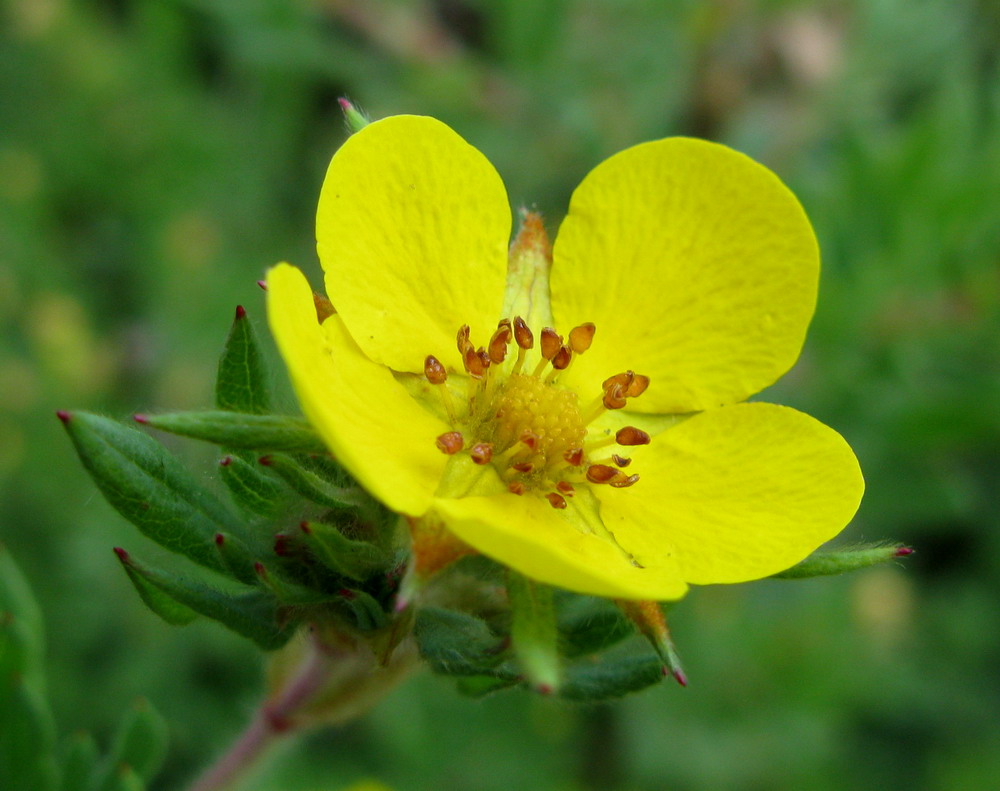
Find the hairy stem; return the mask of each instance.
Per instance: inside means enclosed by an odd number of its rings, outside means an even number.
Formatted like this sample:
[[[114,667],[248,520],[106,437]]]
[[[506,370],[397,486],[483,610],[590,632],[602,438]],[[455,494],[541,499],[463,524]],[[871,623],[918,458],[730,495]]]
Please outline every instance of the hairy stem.
[[[227,751],[190,786],[189,791],[220,791],[230,785],[238,776],[249,768],[277,738],[293,730],[295,726],[293,718],[299,708],[310,701],[322,689],[330,674],[332,661],[314,641],[310,641],[310,648],[297,671],[285,685],[264,702],[248,726]]]

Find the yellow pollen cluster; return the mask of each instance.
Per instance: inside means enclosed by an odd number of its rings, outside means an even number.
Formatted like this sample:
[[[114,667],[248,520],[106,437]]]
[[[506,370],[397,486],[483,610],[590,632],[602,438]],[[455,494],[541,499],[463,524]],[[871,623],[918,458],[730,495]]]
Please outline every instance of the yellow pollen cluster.
[[[566,341],[551,328],[541,329],[538,359],[531,373],[523,373],[527,352],[535,347],[533,334],[521,317],[502,320],[486,347],[474,347],[470,340],[470,329],[466,324],[457,333],[457,346],[469,381],[465,405],[456,404],[447,384],[448,374],[443,364],[433,356],[426,357],[424,371],[427,381],[438,387],[453,430],[436,438],[437,448],[449,455],[465,451],[477,465],[493,464],[512,493],[520,495],[532,490],[543,494],[554,508],[565,508],[577,484],[607,484],[617,489],[632,486],[640,476],[621,472],[632,460],[616,453],[593,463],[588,454],[614,444],[627,447],[649,443],[649,435],[635,427],[625,426],[616,433],[587,443],[587,425],[606,410],[623,408],[628,398],[642,395],[650,381],[630,370],[610,377],[601,384],[601,395],[582,411],[576,393],[558,385],[558,375],[572,364],[574,356],[589,350],[596,329],[592,323],[573,328]],[[506,354],[512,341],[518,350],[516,356]]]

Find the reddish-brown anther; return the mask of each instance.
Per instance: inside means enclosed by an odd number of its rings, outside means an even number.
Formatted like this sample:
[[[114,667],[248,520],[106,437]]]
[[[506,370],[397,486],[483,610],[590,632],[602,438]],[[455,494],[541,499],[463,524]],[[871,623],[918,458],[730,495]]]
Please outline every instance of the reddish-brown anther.
[[[569,334],[569,344],[574,352],[578,354],[582,354],[590,348],[596,331],[596,327],[593,323],[587,322],[572,329]]]
[[[532,333],[523,319],[518,316],[513,320],[513,329],[515,341],[519,347],[526,350],[533,348],[534,342],[534,338]]]
[[[488,354],[492,363],[499,364],[505,360],[509,343],[513,334],[509,324],[505,326],[502,323],[494,333],[488,345]]]
[[[549,327],[544,327],[541,332],[541,338],[540,345],[542,357],[546,360],[552,360],[554,356],[558,353],[563,344],[563,338],[553,329]]]
[[[490,364],[490,360],[488,354],[481,348],[477,351],[470,345],[466,350],[464,356],[464,362],[467,372],[474,378],[482,378],[485,374]]]
[[[627,488],[635,484],[639,479],[639,474],[634,474],[629,476],[625,476],[620,472],[614,479],[610,481],[610,485],[615,488]]]
[[[474,463],[481,465],[487,464],[492,460],[493,454],[493,447],[491,443],[482,442],[474,445],[470,450],[470,455]]]
[[[629,397],[636,397],[642,394],[648,388],[650,381],[649,377],[644,375],[635,374],[633,380],[627,389],[626,394]]]
[[[628,466],[632,462],[631,458],[627,458],[613,453],[611,457],[617,467],[624,468]]]
[[[586,474],[587,480],[596,484],[602,484],[610,482],[620,474],[617,469],[608,465],[599,464],[589,465]]]
[[[552,365],[555,370],[563,370],[568,367],[572,357],[572,351],[569,346],[563,344],[552,359]]]
[[[322,294],[313,291],[313,300],[318,322],[321,324],[328,318],[336,313],[336,310],[329,298]]]
[[[556,484],[557,490],[561,493],[567,496],[572,496],[575,490],[572,484],[566,481],[561,481]]]
[[[437,448],[447,455],[453,455],[461,450],[464,444],[462,433],[455,431],[445,433],[436,438],[435,444]]]
[[[614,383],[606,390],[603,399],[603,404],[606,409],[621,409],[626,405],[627,401],[624,388],[618,383]]]
[[[435,385],[442,384],[447,380],[447,372],[444,366],[436,357],[429,355],[425,358],[424,367],[425,376],[430,383]]]
[[[559,510],[565,509],[567,505],[566,499],[561,495],[555,492],[550,492],[545,495],[546,498],[553,507]]]
[[[649,434],[638,428],[631,426],[626,426],[616,432],[616,441],[619,445],[626,446],[636,446],[649,444],[651,440]]]
[[[612,386],[616,384],[622,386],[623,392],[627,392],[633,382],[635,375],[633,371],[629,370],[609,377],[602,382],[602,390],[606,391]]]
[[[516,481],[508,484],[508,490],[512,493],[519,496],[523,495],[525,493],[526,489],[525,485],[522,482]]]
[[[535,466],[530,462],[519,462],[511,465],[511,468],[523,474],[528,474],[532,472]]]
[[[583,449],[578,447],[579,448],[571,448],[566,450],[563,455],[563,459],[572,466],[579,466],[583,463],[584,455]]]
[[[469,325],[462,325],[459,329],[457,333],[456,341],[459,354],[464,357],[467,349],[471,348],[470,335],[470,329]]]
[[[519,441],[528,447],[532,451],[537,451],[540,440],[540,437],[536,434],[528,430],[524,430],[519,438]]]

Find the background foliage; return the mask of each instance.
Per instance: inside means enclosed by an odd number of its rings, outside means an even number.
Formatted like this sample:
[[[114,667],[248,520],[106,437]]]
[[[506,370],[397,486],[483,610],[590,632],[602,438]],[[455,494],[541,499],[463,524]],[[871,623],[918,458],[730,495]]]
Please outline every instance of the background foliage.
[[[505,177],[513,202],[540,207],[554,231],[574,185],[598,160],[630,144],[670,134],[694,134],[733,144],[776,170],[803,200],[826,256],[820,305],[802,361],[766,398],[802,408],[839,429],[859,452],[869,492],[847,539],[896,538],[918,547],[912,562],[839,579],[697,590],[674,611],[673,625],[692,683],[687,691],[666,685],[611,706],[576,708],[515,694],[473,703],[458,697],[449,681],[426,676],[409,683],[358,724],[309,737],[265,769],[254,788],[331,788],[367,775],[401,789],[698,789],[985,788],[1000,775],[1000,510],[1000,17],[992,0],[655,1],[651,0],[6,0],[0,26],[0,536],[32,582],[47,622],[49,687],[61,733],[86,726],[107,744],[124,709],[143,694],[169,722],[172,746],[158,788],[176,788],[241,726],[258,695],[262,661],[250,644],[205,623],[171,630],[142,608],[109,548],[119,543],[156,554],[93,490],[52,413],[56,408],[86,408],[120,416],[141,410],[198,408],[211,404],[215,361],[236,302],[261,321],[263,300],[254,282],[274,261],[291,259],[318,279],[311,218],[326,162],[346,134],[335,98],[347,94],[376,116],[412,111],[441,117],[487,154]],[[207,472],[215,460],[189,443],[175,443]]]

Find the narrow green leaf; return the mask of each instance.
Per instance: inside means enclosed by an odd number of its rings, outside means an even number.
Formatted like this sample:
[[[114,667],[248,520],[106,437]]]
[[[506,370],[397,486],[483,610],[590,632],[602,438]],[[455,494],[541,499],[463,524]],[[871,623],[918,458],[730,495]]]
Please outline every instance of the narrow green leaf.
[[[557,621],[560,651],[564,657],[571,658],[604,650],[633,634],[635,630],[632,624],[610,600],[570,594],[558,598]]]
[[[346,98],[341,98],[338,100],[344,115],[346,123],[351,133],[356,133],[372,122],[365,112],[358,108]]]
[[[117,549],[117,553],[123,565],[130,568],[147,582],[195,612],[219,622],[236,632],[252,640],[266,650],[275,649],[286,643],[293,631],[291,624],[281,622],[278,603],[270,593],[245,586],[234,586],[235,592],[222,590],[205,582],[171,574],[139,562],[123,550]]]
[[[254,584],[257,580],[255,569],[256,559],[249,548],[240,540],[231,534],[224,532],[218,532],[213,539],[224,568],[232,577],[246,584]]]
[[[99,787],[103,791],[109,791],[117,787],[112,779],[125,768],[130,768],[142,780],[149,782],[160,768],[166,755],[168,732],[167,725],[159,713],[146,700],[139,700],[125,714],[115,736],[107,761],[107,778]]]
[[[557,691],[560,685],[560,661],[556,620],[552,588],[525,577],[513,571],[509,571],[507,586],[512,615],[511,634],[514,650],[528,680],[537,691],[547,694]]]
[[[182,626],[187,624],[198,617],[198,613],[178,601],[150,582],[130,564],[123,562],[123,567],[140,597],[147,607],[170,625]]]
[[[65,750],[61,765],[61,783],[58,791],[91,791],[95,782],[98,759],[98,749],[95,741],[89,733],[76,733],[70,740]]]
[[[358,581],[365,580],[376,572],[384,569],[389,565],[390,557],[384,551],[370,542],[353,540],[346,537],[334,526],[316,522],[305,522],[301,526],[303,540],[318,560],[339,575]]]
[[[242,528],[239,520],[216,498],[198,484],[180,461],[154,440],[142,432],[109,419],[83,412],[60,415],[84,465],[107,500],[145,535],[171,551],[177,552],[207,567],[222,571],[222,565],[214,546],[214,535],[222,529],[239,535]]]
[[[420,653],[436,673],[455,676],[497,676],[514,680],[519,677],[509,669],[502,671],[498,668],[507,656],[507,640],[493,633],[485,621],[468,614],[436,607],[423,607],[417,612],[414,631]]]
[[[260,462],[280,475],[293,490],[303,497],[323,507],[338,510],[358,510],[371,506],[371,497],[356,487],[348,488],[332,485],[315,473],[304,468],[288,455],[274,453],[261,458]]]
[[[286,486],[261,470],[260,465],[250,463],[234,453],[226,456],[220,461],[220,475],[237,505],[245,512],[271,520],[286,510],[290,500],[290,492]]]
[[[612,660],[607,659],[591,662],[584,661],[573,664],[566,669],[564,682],[560,690],[560,696],[565,699],[582,702],[596,702],[620,697],[662,681],[664,670],[660,659],[655,653]]]
[[[899,544],[868,544],[841,550],[815,553],[791,568],[773,575],[776,579],[797,579],[840,574],[873,566],[912,554],[913,549]]]
[[[40,693],[44,693],[44,631],[41,613],[30,586],[4,545],[0,543],[0,684],[4,679],[19,676]]]
[[[238,305],[232,326],[219,362],[216,383],[216,404],[219,409],[254,414],[267,414],[271,409],[268,375],[264,358],[256,334],[244,308]]]
[[[168,432],[214,443],[227,448],[258,451],[307,452],[325,452],[325,446],[308,422],[299,417],[274,415],[258,415],[225,411],[172,412],[160,415],[135,415],[136,422]]]

